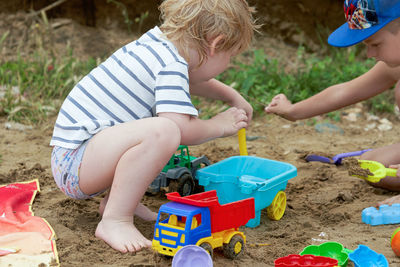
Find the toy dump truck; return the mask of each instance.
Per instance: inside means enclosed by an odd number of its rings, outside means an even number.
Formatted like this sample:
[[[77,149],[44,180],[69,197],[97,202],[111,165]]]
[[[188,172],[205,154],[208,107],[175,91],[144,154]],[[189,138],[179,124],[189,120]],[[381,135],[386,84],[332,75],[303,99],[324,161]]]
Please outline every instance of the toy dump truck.
[[[239,227],[244,225],[251,219],[255,217],[254,198],[250,198],[222,205],[219,204],[217,195],[215,190],[214,190],[183,197],[176,192],[166,194],[167,198],[172,201],[164,204],[160,207],[155,227],[154,236],[152,243],[153,249],[159,253],[173,257],[178,250],[187,245],[197,245],[205,249],[212,257],[214,248],[222,247],[225,256],[231,259],[238,257],[243,252],[246,240],[244,233],[239,231]]]
[[[168,192],[177,191],[181,196],[185,196],[193,194],[196,186],[198,186],[197,178],[196,180],[195,176],[196,172],[200,167],[211,165],[208,159],[206,156],[196,157],[190,155],[189,150],[187,146],[182,145],[178,147],[177,151],[170,159],[166,165],[161,172],[147,189],[147,192],[152,193],[157,193],[164,189],[169,188]]]

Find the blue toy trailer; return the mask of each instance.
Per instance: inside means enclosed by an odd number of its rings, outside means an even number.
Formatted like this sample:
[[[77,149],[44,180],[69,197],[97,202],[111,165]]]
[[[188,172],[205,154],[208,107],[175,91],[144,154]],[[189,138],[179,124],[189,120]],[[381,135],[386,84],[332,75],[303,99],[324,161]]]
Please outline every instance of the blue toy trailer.
[[[216,190],[218,198],[221,204],[224,204],[252,197],[255,199],[255,218],[251,220],[245,225],[249,227],[257,227],[260,223],[261,209],[268,207],[267,213],[269,218],[273,220],[280,220],[284,213],[286,208],[286,195],[284,191],[286,188],[288,180],[297,176],[297,168],[288,163],[251,156],[233,156],[211,165],[198,170],[196,173],[200,185],[204,186],[205,191]]]

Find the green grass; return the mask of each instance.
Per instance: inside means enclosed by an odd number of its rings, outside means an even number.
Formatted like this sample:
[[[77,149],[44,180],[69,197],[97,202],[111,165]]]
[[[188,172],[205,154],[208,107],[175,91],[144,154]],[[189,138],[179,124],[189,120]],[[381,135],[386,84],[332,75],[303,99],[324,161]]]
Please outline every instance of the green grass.
[[[0,98],[0,115],[5,115],[10,120],[27,123],[35,123],[40,122],[46,119],[48,114],[53,113],[59,108],[60,101],[65,98],[74,85],[86,74],[96,66],[96,62],[93,58],[87,61],[79,61],[70,52],[59,59],[57,59],[46,54],[35,54],[29,59],[18,58],[14,61],[0,63],[0,91],[3,91],[4,97]]]
[[[261,49],[247,52],[246,63],[235,61],[232,67],[218,77],[222,81],[234,87],[253,105],[256,115],[261,114],[264,107],[277,93],[285,93],[292,102],[298,102],[319,92],[330,85],[350,80],[367,71],[376,62],[359,58],[357,49],[347,49],[329,50],[329,56],[308,55],[301,46],[297,55],[297,68],[289,73],[284,71],[283,64],[275,59],[268,57]],[[85,75],[99,63],[93,59],[85,61],[79,60],[70,51],[61,57],[55,58],[43,52],[32,55],[27,59],[20,57],[13,61],[0,62],[0,116],[6,116],[8,120],[29,124],[45,121],[49,115],[56,114],[63,100],[75,84]],[[368,106],[372,112],[393,112],[394,102],[393,93],[389,91],[368,101]],[[212,102],[194,97],[192,102],[201,109],[202,118],[208,118],[226,108],[221,102]],[[329,119],[340,120],[340,113],[334,112],[327,115]]]

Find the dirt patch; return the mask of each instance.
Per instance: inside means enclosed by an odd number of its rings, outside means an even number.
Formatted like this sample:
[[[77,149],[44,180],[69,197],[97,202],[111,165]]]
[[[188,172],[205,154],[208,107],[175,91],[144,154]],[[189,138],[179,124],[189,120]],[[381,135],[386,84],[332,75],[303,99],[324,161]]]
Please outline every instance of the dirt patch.
[[[391,266],[399,265],[400,261],[391,250],[389,240],[396,226],[386,225],[372,227],[361,222],[361,210],[396,194],[388,191],[373,188],[363,180],[349,175],[346,166],[305,161],[303,156],[312,152],[325,151],[325,155],[335,155],[340,153],[378,147],[398,141],[400,121],[392,117],[393,129],[385,132],[375,129],[365,130],[368,123],[363,112],[356,123],[344,121],[335,123],[344,133],[318,132],[311,121],[292,123],[277,117],[265,115],[254,119],[246,134],[252,141],[247,142],[249,155],[291,163],[297,167],[298,175],[289,181],[286,189],[287,203],[285,214],[280,221],[269,221],[266,210],[262,210],[260,226],[253,228],[241,227],[247,237],[247,249],[242,258],[232,261],[224,258],[220,251],[215,251],[214,266],[272,266],[276,258],[299,253],[308,245],[334,240],[349,249],[355,249],[361,243],[386,256]],[[55,118],[49,118],[48,122],[23,131],[6,129],[4,116],[0,118],[0,184],[39,179],[41,191],[36,197],[33,206],[34,215],[45,218],[55,230],[57,237],[56,243],[62,266],[131,266],[171,266],[171,258],[158,256],[149,249],[133,255],[120,254],[93,236],[100,218],[97,211],[102,196],[82,201],[71,200],[58,189],[51,175],[50,164],[51,149],[49,145]],[[62,53],[68,43],[74,48],[74,53],[82,58],[105,56],[132,39],[132,35],[114,25],[112,19],[106,28],[94,28],[72,18],[61,17],[63,10],[54,9],[50,23],[59,23],[58,27],[52,27],[53,39],[38,34],[43,24],[39,18],[27,20],[26,13],[5,14],[0,21],[0,32],[11,31],[2,48],[2,60],[16,56],[20,52],[27,55],[40,47]],[[299,3],[288,1],[258,1],[259,9],[269,11],[272,16],[259,12],[266,24],[265,28],[278,29],[284,24],[283,17],[288,19],[287,33],[282,30],[263,36],[256,45],[273,57],[280,57],[291,63],[296,56],[296,46],[280,41],[292,35],[300,24],[292,21],[312,18],[312,11],[338,14],[332,7],[337,5],[334,0],[324,1],[318,4],[326,7],[312,8],[315,1],[310,0]],[[191,147],[191,153],[196,156],[205,155],[214,163],[232,156],[239,155],[237,137],[233,136]],[[145,195],[142,202],[156,212],[166,200],[163,194],[153,196]],[[154,224],[135,219],[138,228],[147,238],[152,239]],[[45,1],[3,1],[0,5],[3,9],[19,3],[41,4],[41,6],[25,6],[37,10],[44,6]],[[76,3],[78,8],[84,1],[70,1],[64,4]],[[311,24],[310,31],[314,30],[316,24]],[[323,118],[317,117],[317,123],[321,123]],[[275,34],[280,36],[281,32],[283,37],[272,38]],[[343,20],[340,12],[337,19]]]
[[[287,206],[284,217],[279,221],[269,221],[266,210],[262,211],[260,226],[253,228],[241,227],[247,237],[247,248],[243,258],[233,261],[225,259],[221,251],[215,251],[214,266],[272,266],[276,258],[299,253],[307,246],[329,240],[338,242],[350,249],[356,249],[359,244],[367,245],[376,252],[384,254],[392,267],[400,264],[400,260],[395,256],[390,247],[389,239],[396,225],[370,226],[361,222],[361,213],[364,208],[373,206],[380,201],[394,195],[390,192],[373,188],[363,180],[349,175],[345,165],[326,164],[318,162],[306,162],[299,157],[303,153],[309,151],[325,151],[334,154],[381,146],[391,143],[398,138],[400,121],[393,121],[394,129],[383,133],[377,130],[362,131],[355,140],[352,132],[356,126],[362,128],[368,123],[365,119],[355,123],[343,122],[336,124],[344,130],[344,134],[318,133],[313,126],[301,122],[290,123],[278,117],[267,117],[256,118],[246,133],[254,141],[248,141],[248,151],[250,155],[291,163],[297,167],[298,176],[290,180],[285,191],[287,196]],[[0,167],[0,180],[2,184],[39,178],[41,193],[36,197],[33,207],[34,214],[45,218],[53,227],[57,235],[56,242],[62,266],[80,266],[83,261],[86,265],[101,266],[170,266],[172,259],[156,255],[152,250],[141,251],[135,255],[124,255],[115,251],[103,242],[94,237],[94,232],[100,217],[97,212],[101,196],[89,200],[75,201],[62,194],[53,181],[49,164],[51,149],[48,145],[54,118],[45,125],[26,131],[8,130],[0,126],[0,149],[2,156]],[[196,156],[205,155],[214,163],[226,158],[239,154],[237,136],[218,139],[202,145],[191,147],[192,154]],[[163,195],[152,196],[145,195],[142,202],[156,212],[166,200]],[[137,226],[147,238],[152,238],[154,225],[135,217]],[[0,125],[4,125],[4,119],[0,119]]]

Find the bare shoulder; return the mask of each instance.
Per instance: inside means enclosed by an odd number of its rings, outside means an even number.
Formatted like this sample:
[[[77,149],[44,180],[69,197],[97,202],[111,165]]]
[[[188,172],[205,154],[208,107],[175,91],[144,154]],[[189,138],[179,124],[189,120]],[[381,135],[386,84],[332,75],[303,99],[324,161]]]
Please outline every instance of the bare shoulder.
[[[385,63],[380,61],[375,64],[371,69],[362,75],[346,83],[346,85],[357,89],[362,88],[367,91],[377,93],[379,93],[392,87],[400,78],[400,68],[394,68],[389,66]]]
[[[380,69],[380,73],[384,76],[388,76],[396,82],[400,80],[400,66],[393,67],[389,66],[385,63],[381,62],[379,62],[375,65]]]
[[[393,77],[396,81],[400,81],[400,66],[392,68],[391,69],[391,73]]]
[[[383,62],[379,61],[381,62],[376,63],[375,66],[370,69],[371,70],[366,73],[366,76],[371,77],[371,79],[382,82],[385,81],[384,83],[392,84],[400,80],[400,66],[394,67],[392,67]]]

